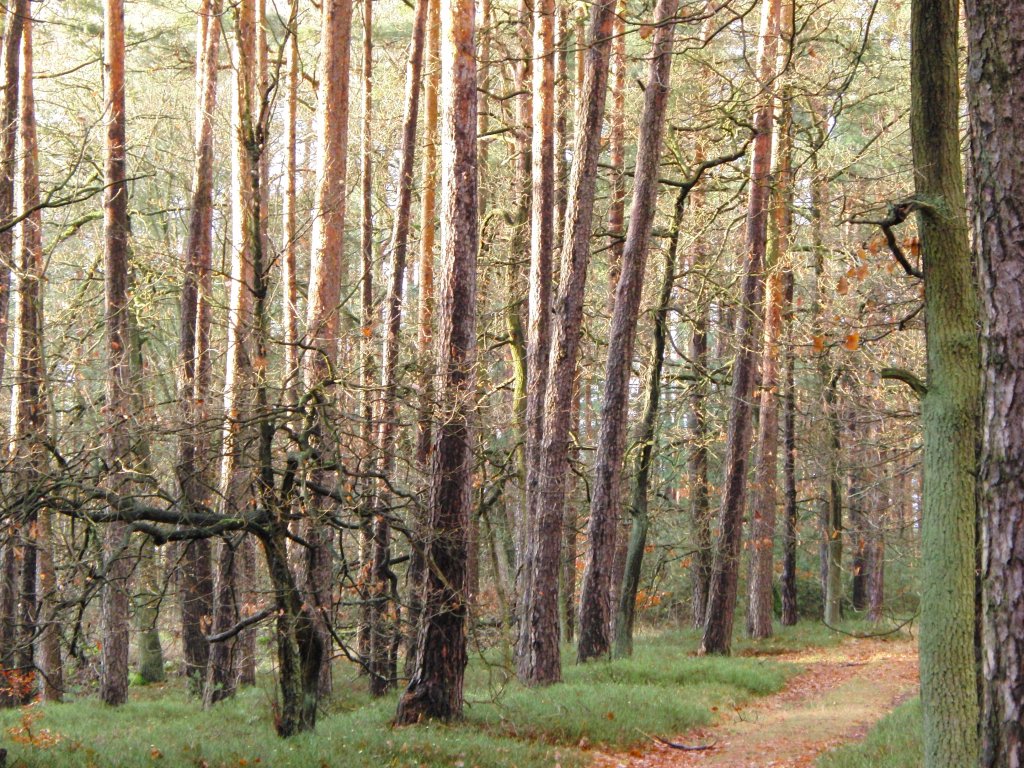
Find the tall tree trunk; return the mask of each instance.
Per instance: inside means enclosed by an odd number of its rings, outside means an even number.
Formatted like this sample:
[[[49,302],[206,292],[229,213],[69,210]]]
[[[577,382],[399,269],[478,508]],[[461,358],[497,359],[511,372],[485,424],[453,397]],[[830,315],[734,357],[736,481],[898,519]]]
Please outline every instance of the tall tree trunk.
[[[4,20],[3,47],[0,57],[0,66],[3,72],[3,91],[0,95],[0,117],[3,127],[0,131],[0,221],[8,222],[13,216],[15,199],[14,184],[16,168],[15,153],[18,129],[19,83],[19,68],[22,31],[29,4],[26,0],[14,0],[8,4]],[[8,341],[8,312],[10,296],[10,267],[13,262],[13,229],[6,226],[0,234],[0,377],[4,372],[5,360]]]
[[[632,655],[636,598],[639,587],[642,561],[649,527],[648,498],[651,469],[654,455],[657,421],[661,392],[661,378],[669,333],[668,316],[676,274],[677,252],[681,225],[688,189],[681,189],[677,196],[673,215],[670,241],[665,252],[665,263],[658,303],[655,311],[653,337],[646,389],[644,408],[637,435],[638,450],[632,490],[628,510],[632,518],[626,563],[615,616],[614,655],[620,659]]]
[[[3,89],[0,93],[0,118],[4,127],[0,135],[0,220],[9,221],[14,213],[14,184],[16,149],[21,38],[27,0],[16,0],[8,6],[4,19],[3,49],[0,53],[0,66],[3,72]],[[16,554],[18,531],[13,520],[7,520],[3,529],[3,546],[0,552],[0,666],[7,671],[15,667],[18,595],[17,590],[17,561]],[[2,375],[6,350],[10,276],[10,266],[13,262],[13,230],[9,228],[0,233],[0,375]],[[18,702],[4,694],[0,703],[9,706]]]
[[[978,246],[983,304],[983,368],[984,396],[980,479],[981,491],[983,602],[983,696],[981,765],[985,768],[1007,768],[1024,763],[1024,594],[1019,587],[1024,580],[1024,504],[1024,487],[1019,468],[1024,457],[1022,379],[1020,375],[1022,352],[1020,276],[1024,185],[1024,135],[1019,121],[1024,102],[1019,84],[1024,76],[1024,19],[1019,2],[995,3],[990,0],[967,0],[966,7],[969,47],[968,90],[971,124],[971,181],[975,242]],[[944,295],[937,292],[952,289],[943,281],[936,289],[935,301],[950,302],[950,315],[963,313],[959,344],[970,350],[971,308],[967,301],[966,265],[961,265],[965,306],[956,308],[957,295]],[[963,643],[965,601],[967,552],[957,551],[954,561],[957,592],[956,636],[958,646]],[[966,504],[957,512],[957,536],[965,536],[969,508]],[[956,382],[957,391],[969,395],[964,362]],[[967,685],[960,650],[956,656],[957,684]],[[970,713],[969,691],[962,692],[963,706],[947,711]],[[944,269],[939,252],[935,257],[935,269]],[[966,478],[960,501],[967,500]],[[966,546],[959,538],[946,545]],[[935,717],[935,727],[945,724]],[[937,280],[932,272],[926,279]]]
[[[430,0],[417,0],[415,18],[407,63],[405,101],[401,138],[398,203],[390,245],[392,260],[391,283],[385,303],[382,391],[378,439],[381,476],[390,480],[396,468],[398,362],[402,313],[402,306],[412,202],[422,66]],[[390,529],[388,518],[392,501],[389,487],[383,482],[378,485],[375,502],[376,509],[373,524],[373,560],[371,581],[370,690],[377,696],[390,689],[396,673],[390,662],[394,634],[398,629],[394,614],[398,606],[389,596],[394,575],[388,566],[390,547]],[[390,620],[386,617],[389,611],[393,614]]]
[[[798,618],[797,591],[797,570],[798,512],[796,474],[796,406],[795,363],[793,328],[794,273],[791,267],[784,276],[786,297],[785,302],[790,314],[786,319],[786,342],[784,366],[783,421],[784,447],[784,472],[785,524],[783,538],[783,558],[781,580],[782,615],[781,622],[784,626],[796,625]]]
[[[220,487],[221,507],[225,515],[236,516],[252,502],[255,461],[252,448],[256,441],[257,428],[254,419],[256,377],[253,366],[255,356],[253,298],[256,281],[255,250],[259,245],[257,216],[259,204],[253,197],[253,181],[259,178],[258,165],[254,166],[247,143],[252,137],[255,104],[255,0],[239,0],[233,7],[235,26],[231,49],[233,83],[231,169],[232,226],[224,392],[224,417]],[[225,632],[239,620],[242,597],[246,533],[230,539],[225,538],[219,544],[215,563],[213,633]],[[239,681],[241,650],[236,637],[211,647],[204,693],[204,704],[208,705],[234,694]]]
[[[108,364],[105,407],[107,418],[107,458],[112,489],[121,493],[127,481],[125,474],[130,465],[131,449],[131,374],[130,370],[128,185],[126,180],[125,123],[124,15],[123,0],[106,0],[104,7],[104,70],[106,133],[104,167],[104,237],[105,315]],[[101,699],[107,704],[120,705],[127,701],[128,675],[128,585],[132,564],[126,553],[129,531],[126,523],[117,522],[106,525],[103,544],[106,578],[102,594],[101,625],[102,648],[100,686]]]
[[[556,682],[561,676],[558,640],[558,575],[565,502],[569,434],[579,342],[581,334],[586,275],[589,263],[596,177],[607,85],[610,38],[615,12],[615,0],[602,0],[592,6],[579,107],[580,120],[576,134],[569,186],[558,295],[554,304],[550,359],[544,403],[543,437],[541,447],[541,480],[535,493],[528,497],[528,518],[537,525],[538,543],[530,580],[530,593],[522,596],[534,624],[529,663],[520,667],[520,677],[536,684]]]
[[[179,439],[176,472],[184,510],[197,510],[211,505],[213,480],[207,428],[209,387],[212,369],[210,353],[213,227],[213,121],[217,92],[217,71],[220,35],[220,0],[204,0],[198,15],[196,76],[197,80],[195,123],[195,162],[192,181],[192,198],[181,295],[178,392],[183,422]],[[203,539],[182,544],[180,565],[181,634],[185,673],[191,693],[200,693],[209,655],[209,647],[204,636],[212,618],[212,570],[210,541]]]
[[[322,436],[310,445],[319,452],[319,459],[327,463],[336,461],[338,449],[331,435],[331,426],[337,418],[336,401],[341,394],[334,384],[337,374],[339,346],[339,308],[341,301],[345,226],[352,0],[330,0],[324,7],[322,16],[320,86],[317,131],[317,185],[315,194],[306,339],[307,351],[303,359],[303,376],[305,389],[313,395],[313,409],[308,418],[317,426],[310,433],[322,432]],[[304,532],[309,545],[302,571],[302,589],[314,605],[314,622],[325,652],[331,648],[331,635],[326,625],[330,620],[333,574],[330,534],[324,520],[326,500],[309,505]],[[320,692],[323,697],[331,691],[330,652],[323,654],[320,676]],[[319,485],[330,485],[334,472],[316,466],[311,473]]]
[[[476,62],[474,40],[475,19],[472,0],[444,0],[441,15],[441,144],[442,148],[440,237],[441,267],[437,335],[437,388],[440,412],[431,459],[428,523],[427,568],[424,581],[424,617],[418,640],[415,669],[396,711],[397,724],[411,724],[426,718],[448,720],[462,716],[463,678],[467,658],[465,593],[467,544],[470,511],[471,449],[470,430],[471,404],[475,388],[477,215],[477,137]]]
[[[531,250],[529,284],[529,319],[527,345],[526,460],[527,498],[535,494],[541,481],[540,464],[544,414],[543,394],[546,388],[549,362],[552,261],[554,234],[553,217],[555,205],[554,150],[554,44],[555,0],[534,0],[533,71],[532,83],[533,103],[531,219]],[[536,607],[536,602],[526,596],[533,596],[532,581],[540,534],[535,518],[528,515],[526,521],[526,543],[523,561],[517,654],[517,672],[521,680],[530,681],[537,617],[528,610]]]
[[[424,129],[419,266],[418,353],[423,372],[420,381],[420,409],[417,438],[417,464],[424,473],[428,472],[432,434],[433,382],[433,363],[434,267],[436,236],[436,194],[438,170],[438,102],[440,86],[440,0],[429,0],[425,62],[427,69],[424,86]],[[410,550],[410,562],[407,574],[407,607],[406,669],[409,673],[415,666],[415,647],[422,613],[421,590],[425,566],[423,547],[423,526],[422,511],[417,508],[414,531],[417,538]],[[480,62],[480,70],[486,70],[486,55]],[[485,121],[485,111],[481,110],[478,122]],[[485,82],[485,71],[480,74],[481,82]]]
[[[300,0],[291,0],[285,49],[285,113],[282,142],[285,155],[284,192],[282,203],[282,251],[281,255],[282,317],[284,352],[284,387],[286,403],[293,407],[297,405],[300,374],[300,343],[297,274],[298,242],[297,219],[297,187],[298,179],[297,150],[298,94],[301,62],[298,45],[298,17]]]
[[[578,659],[584,661],[608,654],[610,650],[612,580],[621,493],[620,486],[627,431],[629,395],[634,346],[651,231],[657,211],[658,176],[662,137],[670,87],[674,24],[678,0],[659,0],[655,13],[656,28],[639,137],[629,229],[624,247],[611,324],[600,432],[597,447],[588,534],[588,547],[580,600]]]
[[[29,214],[18,224],[14,264],[15,292],[13,356],[17,366],[12,388],[11,451],[16,470],[18,492],[25,505],[25,554],[23,568],[25,588],[21,597],[29,622],[21,628],[23,641],[30,649],[35,643],[36,653],[27,655],[29,674],[36,668],[41,678],[40,690],[45,701],[60,701],[63,691],[59,627],[56,616],[58,600],[53,554],[50,509],[35,504],[35,489],[47,465],[46,380],[43,352],[43,282],[45,265],[42,244],[42,217],[39,205],[38,152],[33,81],[32,19],[27,14],[24,19],[21,46],[18,172],[20,180],[16,205],[19,215]]]
[[[749,540],[750,558],[750,575],[748,587],[747,632],[751,638],[766,638],[772,636],[775,531],[778,500],[779,394],[786,386],[779,374],[779,361],[785,318],[789,311],[786,289],[790,255],[792,188],[792,111],[789,88],[779,87],[778,119],[775,128],[775,185],[772,191],[772,238],[765,267],[767,276],[763,346],[760,371],[757,448]],[[780,15],[780,35],[786,35],[785,43],[779,46],[777,73],[782,74],[794,43],[789,37],[792,26],[793,4],[784,0]]]
[[[924,440],[924,494],[922,514],[922,544],[920,662],[926,768],[945,768],[973,765],[978,761],[978,707],[975,668],[975,542],[977,450],[981,404],[978,382],[980,355],[978,337],[979,305],[969,244],[962,175],[959,124],[960,96],[958,62],[959,1],[955,0],[913,0],[911,10],[911,136],[923,260],[928,383],[921,405]],[[974,159],[983,165],[976,170],[987,184],[1000,175],[988,160],[1000,156],[986,146]],[[1005,64],[1001,63],[994,84],[1007,82]],[[987,349],[1000,349],[997,360],[1005,360],[998,336]],[[997,407],[999,423],[1013,415]],[[987,301],[1000,301],[995,292]]]
[[[733,371],[732,391],[725,459],[725,477],[720,517],[720,528],[710,585],[701,653],[730,653],[735,608],[747,477],[746,472],[751,439],[752,399],[757,370],[756,345],[760,323],[759,313],[764,291],[764,267],[769,207],[772,131],[774,108],[773,90],[776,71],[781,0],[764,0],[759,38],[758,75],[762,90],[762,102],[754,116],[755,135],[751,171],[746,240],[747,251],[738,328],[738,346]]]

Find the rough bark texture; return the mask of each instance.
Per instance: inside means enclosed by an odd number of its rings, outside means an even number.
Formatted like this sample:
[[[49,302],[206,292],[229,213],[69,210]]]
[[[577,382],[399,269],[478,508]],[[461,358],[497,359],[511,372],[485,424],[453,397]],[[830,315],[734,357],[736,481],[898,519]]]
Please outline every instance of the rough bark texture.
[[[180,305],[178,392],[183,422],[179,440],[176,470],[183,508],[193,510],[211,505],[213,482],[209,440],[206,435],[211,364],[210,350],[212,273],[213,120],[217,94],[217,71],[220,36],[220,0],[204,0],[198,15],[196,72],[195,159],[192,181],[192,197]],[[182,544],[180,567],[181,631],[185,673],[191,693],[200,692],[209,656],[209,648],[204,636],[213,618],[211,544],[205,539]]]
[[[441,269],[439,285],[437,340],[437,388],[440,412],[431,461],[426,557],[429,564],[424,580],[424,612],[413,674],[398,704],[396,723],[409,724],[432,718],[450,720],[462,715],[464,670],[467,661],[465,596],[467,541],[471,504],[471,458],[470,421],[475,390],[477,218],[477,140],[476,61],[474,43],[475,22],[473,0],[445,0],[441,15],[441,133],[442,159],[441,182]]]
[[[349,84],[352,0],[331,0],[324,5],[322,17],[319,107],[317,115],[317,184],[315,193],[306,338],[307,349],[303,361],[304,388],[314,397],[309,418],[314,426],[310,433],[323,435],[310,443],[324,461],[331,462],[337,459],[338,447],[330,437],[332,424],[337,417],[334,403],[341,394],[333,383],[337,376],[339,344],[339,313],[344,266],[344,234],[346,211],[346,184],[348,160]],[[329,649],[332,642],[326,624],[331,616],[333,570],[330,532],[323,520],[324,510],[319,503],[309,506],[303,532],[309,544],[301,572],[302,589],[314,606],[315,621],[323,648]],[[322,696],[331,691],[330,653],[325,653],[320,674]],[[315,467],[312,474],[321,485],[330,485],[334,473]]]
[[[764,0],[759,39],[758,66],[763,102],[756,112],[754,120],[755,132],[747,219],[746,252],[742,293],[742,304],[737,328],[738,348],[734,365],[728,432],[724,462],[725,477],[720,515],[720,529],[709,591],[701,653],[730,653],[735,608],[747,478],[747,455],[750,449],[752,399],[757,370],[756,344],[761,323],[758,315],[764,289],[763,265],[765,257],[768,224],[772,131],[774,104],[772,90],[774,86],[779,32],[780,0]]]
[[[105,410],[107,418],[107,459],[111,472],[111,483],[116,491],[125,481],[123,474],[129,465],[131,453],[131,394],[129,318],[129,246],[125,140],[124,19],[123,0],[107,0],[104,6],[104,72],[106,117],[104,219],[105,318],[108,365]],[[124,523],[110,523],[104,532],[104,556],[106,575],[101,608],[101,635],[103,639],[100,685],[101,700],[110,705],[123,704],[127,699],[128,677],[128,580],[133,566],[126,553],[128,526]]]
[[[655,11],[656,29],[641,121],[629,228],[622,256],[621,270],[616,291],[609,341],[601,424],[597,447],[588,534],[588,548],[580,599],[578,660],[585,661],[610,653],[611,587],[621,495],[620,487],[628,421],[629,389],[637,324],[652,226],[657,212],[658,171],[663,130],[670,86],[674,24],[678,0],[660,0]]]
[[[534,617],[531,657],[520,677],[536,684],[556,682],[560,679],[558,604],[558,576],[568,468],[569,435],[579,341],[582,330],[584,290],[589,262],[596,176],[606,92],[610,41],[615,5],[614,0],[603,0],[591,6],[589,45],[584,55],[578,128],[575,140],[569,186],[558,295],[554,304],[548,376],[544,404],[544,419],[541,452],[541,482],[535,495],[528,498],[528,516],[540,533],[531,581],[531,594],[522,598],[536,604],[528,607]]]
[[[1024,484],[1020,471],[1024,458],[1024,397],[1024,377],[1020,376],[1024,351],[1021,310],[1024,305],[1020,277],[1024,236],[1024,134],[1020,121],[1024,108],[1024,93],[1019,86],[1024,76],[1024,10],[1019,2],[997,3],[986,0],[968,0],[966,7],[969,44],[968,90],[971,124],[973,226],[979,253],[983,309],[983,374],[984,388],[981,467],[982,563],[984,598],[983,700],[981,765],[987,768],[1019,768],[1024,765]]]
[[[637,435],[638,450],[632,491],[627,509],[632,516],[626,561],[615,615],[613,655],[618,658],[625,658],[632,654],[636,600],[640,579],[642,561],[650,522],[648,511],[648,493],[655,446],[657,421],[661,392],[661,378],[669,332],[669,311],[676,274],[677,253],[681,224],[688,190],[682,189],[677,196],[673,215],[670,241],[665,251],[665,262],[658,304],[655,310],[653,337],[645,391],[644,407]]]
[[[554,0],[535,0],[533,50],[534,61],[532,83],[533,103],[531,225],[531,246],[527,345],[526,458],[526,476],[527,498],[535,496],[541,483],[541,442],[543,434],[544,405],[543,398],[547,382],[550,346],[550,321],[555,198],[554,177]],[[530,682],[536,638],[534,632],[538,619],[532,612],[537,606],[532,582],[541,533],[535,517],[529,515],[526,521],[526,542],[523,560],[517,655],[517,671],[521,681]]]
[[[981,404],[978,383],[980,356],[978,336],[979,308],[970,252],[960,157],[958,48],[959,6],[957,0],[914,0],[911,15],[911,132],[924,273],[928,371],[927,394],[921,399],[924,442],[924,495],[922,515],[922,546],[920,660],[926,768],[950,768],[973,765],[978,761],[978,708],[974,656],[976,472]]]
[[[775,533],[778,502],[778,463],[780,394],[784,386],[779,368],[783,338],[784,317],[788,311],[785,282],[789,264],[789,250],[791,233],[792,175],[792,112],[789,89],[779,88],[778,119],[775,128],[774,152],[775,158],[775,185],[772,191],[772,237],[765,266],[767,275],[763,344],[760,371],[759,417],[749,539],[750,565],[748,588],[747,633],[752,638],[766,638],[772,636]],[[780,17],[780,33],[788,37],[792,24],[792,2],[783,1]],[[793,43],[788,38],[785,45],[780,45],[777,69],[781,75]]]
[[[34,491],[41,475],[46,471],[47,403],[43,342],[43,283],[45,266],[42,239],[42,214],[38,209],[18,224],[14,263],[14,281],[16,300],[13,312],[14,338],[11,352],[16,365],[11,395],[11,458],[16,470],[15,483],[26,510],[24,531],[26,556],[23,562],[23,601],[29,622],[22,626],[22,642],[36,651],[27,658],[38,673],[42,698],[47,701],[60,701],[63,691],[59,627],[56,616],[58,597],[51,536],[51,512],[47,507],[37,508],[34,503]],[[40,204],[33,74],[32,22],[27,15],[23,22],[20,96],[17,211],[22,215]]]
[[[255,75],[255,0],[240,0],[234,6],[234,32],[231,49],[233,83],[231,167],[232,226],[224,390],[224,421],[221,452],[220,506],[226,516],[235,516],[248,507],[253,498],[255,423],[254,323],[253,300],[256,277],[254,259],[258,228],[254,213],[258,215],[258,201],[253,198],[252,180],[260,177],[246,142],[251,140],[254,105]],[[238,621],[243,600],[241,592],[245,575],[246,533],[232,539],[219,542],[215,565],[213,633],[224,632]],[[239,662],[241,654],[237,637],[214,645],[210,652],[203,702],[207,705],[234,694],[239,681]]]

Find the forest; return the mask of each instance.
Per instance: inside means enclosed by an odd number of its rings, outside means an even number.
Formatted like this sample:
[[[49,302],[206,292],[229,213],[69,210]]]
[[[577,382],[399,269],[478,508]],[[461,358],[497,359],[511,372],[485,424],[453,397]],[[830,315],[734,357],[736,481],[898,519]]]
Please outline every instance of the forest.
[[[1024,764],[1024,84],[1024,0],[919,0],[5,0],[0,33],[0,410],[0,683],[0,767],[237,766],[788,766],[792,768],[1021,768]]]

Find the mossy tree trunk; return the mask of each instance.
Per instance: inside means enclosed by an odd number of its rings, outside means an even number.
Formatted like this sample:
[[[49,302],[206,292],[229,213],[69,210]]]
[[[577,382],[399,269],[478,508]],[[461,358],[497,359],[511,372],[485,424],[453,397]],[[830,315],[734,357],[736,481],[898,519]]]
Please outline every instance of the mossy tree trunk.
[[[924,443],[924,495],[922,515],[922,574],[920,660],[926,768],[964,768],[978,761],[978,710],[974,655],[976,474],[979,411],[979,310],[966,220],[959,131],[958,0],[913,0],[911,27],[911,131],[925,286],[925,318],[927,330],[927,391],[922,400]]]

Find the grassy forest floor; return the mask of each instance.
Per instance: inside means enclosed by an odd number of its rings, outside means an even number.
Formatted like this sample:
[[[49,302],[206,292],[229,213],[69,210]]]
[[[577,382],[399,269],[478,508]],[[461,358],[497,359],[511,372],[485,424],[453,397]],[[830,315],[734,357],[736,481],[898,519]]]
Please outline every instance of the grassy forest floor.
[[[191,766],[195,768],[283,768],[419,766],[489,767],[612,766],[810,766],[813,756],[836,744],[858,738],[899,700],[909,697],[916,681],[913,643],[904,636],[855,641],[810,623],[781,630],[771,641],[737,641],[734,658],[696,658],[697,636],[691,632],[664,632],[640,637],[633,659],[577,666],[570,648],[565,648],[564,684],[541,690],[524,689],[509,678],[510,662],[496,649],[474,654],[467,675],[466,721],[454,726],[434,725],[395,729],[388,724],[395,710],[395,695],[373,702],[364,692],[366,682],[345,665],[336,669],[335,695],[326,706],[315,733],[281,741],[273,733],[274,681],[269,674],[256,686],[206,712],[188,698],[180,681],[132,688],[129,704],[115,711],[88,697],[57,705],[36,705],[0,713],[0,744],[9,751],[8,765],[29,768],[130,768],[145,766]],[[742,738],[781,750],[788,739],[808,747],[808,762],[769,762],[763,746],[751,755],[755,762],[720,762]],[[693,755],[655,746],[652,735],[668,739],[719,739],[715,750]],[[883,765],[867,753],[830,756],[827,768],[854,768]],[[912,711],[896,713],[895,734],[907,731]],[[895,737],[871,734],[862,746],[883,745]],[[810,727],[825,715],[835,726]]]

